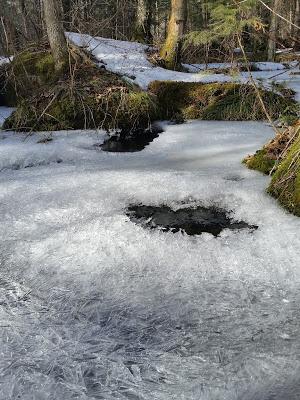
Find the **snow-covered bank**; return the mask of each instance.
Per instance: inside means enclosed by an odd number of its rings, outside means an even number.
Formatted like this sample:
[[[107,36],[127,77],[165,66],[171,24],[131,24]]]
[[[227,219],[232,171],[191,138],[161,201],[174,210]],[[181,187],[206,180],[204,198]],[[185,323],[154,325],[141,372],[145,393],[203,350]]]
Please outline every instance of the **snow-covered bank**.
[[[156,80],[169,80],[187,82],[200,82],[204,83],[217,82],[230,82],[234,81],[242,83],[249,83],[249,74],[244,72],[236,76],[232,76],[225,74],[217,74],[210,71],[204,71],[206,66],[203,64],[194,65],[194,68],[190,68],[191,72],[187,73],[167,70],[161,67],[155,66],[148,61],[146,53],[147,46],[134,42],[129,42],[90,36],[86,34],[70,33],[66,34],[72,42],[79,46],[83,46],[92,53],[100,65],[104,65],[109,70],[119,74],[131,80],[144,89],[146,89],[150,83]],[[293,75],[289,69],[284,70],[284,65],[279,63],[265,63],[261,62],[255,64],[259,70],[253,73],[254,78],[259,82],[262,81],[268,88],[272,81],[280,83],[286,82],[287,86],[295,90],[297,94],[297,100],[300,100],[300,75]],[[221,67],[222,64],[213,64],[213,67]],[[292,72],[299,72],[299,68],[295,68]],[[229,64],[223,64],[227,68]]]
[[[93,37],[87,34],[67,33],[69,39],[78,46],[82,46],[89,50],[97,60],[109,70],[124,76],[131,80],[144,89],[146,89],[150,83],[156,80],[170,80],[188,82],[223,82],[231,79],[225,75],[205,74],[207,73],[197,74],[180,72],[167,70],[161,67],[155,66],[147,60],[146,51],[148,47],[136,42],[129,42],[103,38]]]
[[[273,131],[262,123],[193,122],[177,126],[168,126],[163,134],[141,153],[123,154],[104,153],[92,145],[104,141],[102,132],[54,133],[52,143],[36,144],[39,137],[33,135],[24,142],[22,135],[6,133],[0,142],[2,171],[0,175],[1,242],[0,261],[0,323],[2,331],[0,339],[0,399],[118,399],[169,400],[173,399],[200,400],[295,400],[299,398],[300,344],[299,338],[300,262],[300,220],[284,212],[264,191],[268,178],[246,169],[239,161],[248,153],[252,153],[273,135]],[[126,205],[140,202],[153,205],[186,203],[217,204],[231,211],[233,215],[259,227],[254,233],[224,231],[217,240],[208,234],[196,237],[145,230],[131,222],[125,214]]]

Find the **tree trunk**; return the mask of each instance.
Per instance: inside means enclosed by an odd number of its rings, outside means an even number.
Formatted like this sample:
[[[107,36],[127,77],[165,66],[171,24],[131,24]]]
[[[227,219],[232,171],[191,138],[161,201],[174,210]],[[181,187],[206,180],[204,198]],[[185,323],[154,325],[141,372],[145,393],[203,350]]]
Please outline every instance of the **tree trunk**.
[[[183,35],[185,31],[186,22],[187,18],[187,0],[172,0],[171,5],[171,14],[168,26],[168,30],[167,37],[165,43],[162,48],[160,53],[161,57],[165,62],[166,67],[169,69],[175,69],[180,62],[180,54],[181,40]]]
[[[47,33],[51,49],[55,64],[55,68],[57,72],[61,72],[65,67],[68,61],[68,51],[67,42],[65,37],[62,19],[63,12],[62,11],[62,4],[61,0],[43,0],[44,10],[44,16]]]
[[[294,20],[295,25],[297,25],[298,29],[300,26],[300,0],[296,0],[295,13],[295,22]],[[299,28],[298,30],[299,32]]]
[[[151,43],[153,39],[151,31],[152,17],[152,11],[151,0],[138,0],[137,6],[136,17],[135,29],[133,39],[142,43]]]
[[[300,0],[296,0],[295,8],[294,23],[298,27],[300,27]],[[298,41],[294,43],[294,47],[296,51],[299,51],[300,49],[300,38],[299,40],[300,33],[300,29],[294,27],[293,34],[293,35],[296,39]]]
[[[277,36],[279,17],[275,14],[278,14],[280,10],[281,0],[274,0],[272,10],[273,8],[273,12],[271,12],[271,17],[269,31],[268,52],[268,61],[275,61],[276,49]]]

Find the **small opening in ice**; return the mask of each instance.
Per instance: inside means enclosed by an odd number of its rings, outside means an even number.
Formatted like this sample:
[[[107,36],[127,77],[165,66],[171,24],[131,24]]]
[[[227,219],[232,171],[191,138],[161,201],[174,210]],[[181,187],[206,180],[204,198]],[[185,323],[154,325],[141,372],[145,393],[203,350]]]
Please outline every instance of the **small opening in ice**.
[[[122,131],[119,133],[111,136],[106,140],[100,146],[103,151],[110,152],[138,152],[144,149],[148,145],[164,131],[160,126],[152,126],[151,128],[144,130],[138,130],[131,132]]]
[[[205,232],[212,234],[217,237],[224,229],[228,229],[235,230],[248,228],[251,231],[256,230],[258,227],[254,225],[250,225],[243,221],[236,221],[228,216],[228,211],[213,206],[211,207],[204,207],[202,206],[182,208],[174,210],[165,205],[159,206],[135,205],[130,205],[127,210],[127,214],[132,221],[150,229],[158,228],[164,231],[168,231],[175,232],[182,231],[189,235],[199,235]]]

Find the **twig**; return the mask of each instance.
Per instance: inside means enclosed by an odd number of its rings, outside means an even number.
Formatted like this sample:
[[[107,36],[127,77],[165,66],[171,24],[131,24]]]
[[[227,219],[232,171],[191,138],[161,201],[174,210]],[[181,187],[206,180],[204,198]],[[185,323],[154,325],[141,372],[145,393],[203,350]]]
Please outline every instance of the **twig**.
[[[260,3],[270,11],[277,16],[286,22],[290,25],[294,26],[295,28],[300,29],[300,27],[291,21],[287,19],[278,13],[276,12],[263,1],[261,0],[259,0]]]
[[[276,134],[278,134],[278,131],[265,105],[259,90],[251,72],[248,59],[241,39],[240,34],[237,34],[238,43],[241,49],[245,63],[247,70],[249,74],[250,80],[252,84],[266,116],[268,120]]]

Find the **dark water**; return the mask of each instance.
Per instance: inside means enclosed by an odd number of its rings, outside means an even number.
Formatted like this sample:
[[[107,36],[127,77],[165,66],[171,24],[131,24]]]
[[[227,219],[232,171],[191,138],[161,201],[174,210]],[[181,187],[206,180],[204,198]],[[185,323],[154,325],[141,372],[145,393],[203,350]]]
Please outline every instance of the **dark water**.
[[[103,151],[110,152],[137,152],[141,151],[163,132],[163,129],[159,126],[152,126],[148,129],[144,130],[137,130],[133,132],[121,132],[110,137],[100,146]]]
[[[131,205],[128,209],[127,214],[133,222],[141,224],[149,228],[161,228],[165,231],[170,231],[174,232],[183,231],[189,235],[199,235],[205,232],[218,236],[225,228],[233,230],[243,229],[247,228],[253,230],[257,229],[259,227],[252,225],[250,225],[243,221],[236,221],[229,217],[227,211],[213,207],[204,207],[200,206],[191,208],[183,208],[175,211],[164,205],[158,207],[143,205]]]

